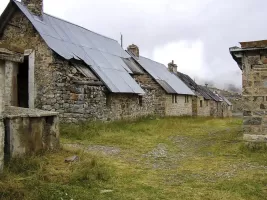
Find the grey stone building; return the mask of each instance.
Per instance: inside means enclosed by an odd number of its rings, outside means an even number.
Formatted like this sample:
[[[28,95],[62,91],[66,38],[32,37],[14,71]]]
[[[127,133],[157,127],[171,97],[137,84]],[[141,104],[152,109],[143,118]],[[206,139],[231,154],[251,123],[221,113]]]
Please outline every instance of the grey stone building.
[[[178,71],[177,69],[177,65],[176,65],[172,62],[170,63],[169,64],[169,70],[182,80],[182,81],[197,95],[192,98],[192,112],[193,116],[210,116],[211,114],[211,108],[210,106],[212,99],[202,88],[201,86],[197,85],[197,83],[189,76],[185,74]]]
[[[234,59],[237,63],[239,67],[242,71],[242,81],[243,89],[242,93],[243,107],[243,126],[244,140],[248,141],[249,144],[259,144],[264,143],[266,146],[267,138],[267,120],[266,116],[267,100],[267,39],[262,41],[241,42],[241,47],[234,47],[230,48],[230,52]]]
[[[190,106],[186,104],[179,104],[182,93],[175,91],[166,92],[166,88],[176,79],[159,81],[148,72],[137,59],[123,50],[117,41],[91,31],[76,25],[43,13],[43,0],[22,0],[22,2],[11,0],[0,19],[0,47],[24,54],[24,62],[19,64],[20,71],[14,73],[19,82],[17,90],[10,88],[10,105],[31,108],[38,108],[43,110],[59,112],[61,120],[67,122],[76,122],[80,120],[113,120],[135,118],[150,115],[173,115],[190,114]],[[180,84],[178,90],[185,90],[189,100],[193,94],[186,86]]]
[[[145,71],[153,77],[153,78],[161,87],[162,92],[161,93],[161,100],[158,106],[165,116],[192,116],[192,100],[195,95],[193,91],[185,84],[180,80],[180,78],[169,72],[168,68],[162,64],[152,60],[139,55],[139,47],[133,44],[127,48],[127,51],[142,68]]]
[[[16,76],[20,70],[19,65],[24,62],[24,54],[15,52],[2,48],[0,48],[0,172],[3,168],[4,160],[17,156],[21,156],[26,154],[30,154],[45,150],[54,150],[59,148],[59,128],[58,113],[27,108],[15,107],[11,105],[16,103],[16,106],[21,98],[18,90],[20,82],[20,76]],[[30,104],[31,100],[27,100],[26,104]]]

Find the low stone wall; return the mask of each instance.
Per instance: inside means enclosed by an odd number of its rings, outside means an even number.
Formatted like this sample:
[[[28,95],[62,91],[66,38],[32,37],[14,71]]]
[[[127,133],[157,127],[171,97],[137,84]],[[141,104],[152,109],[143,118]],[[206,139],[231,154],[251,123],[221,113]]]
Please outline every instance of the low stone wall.
[[[6,107],[4,114],[5,136],[5,152],[6,156],[11,157],[19,156],[44,150],[54,150],[59,148],[59,122],[58,118],[57,113],[55,113],[33,109],[29,109],[14,107]]]

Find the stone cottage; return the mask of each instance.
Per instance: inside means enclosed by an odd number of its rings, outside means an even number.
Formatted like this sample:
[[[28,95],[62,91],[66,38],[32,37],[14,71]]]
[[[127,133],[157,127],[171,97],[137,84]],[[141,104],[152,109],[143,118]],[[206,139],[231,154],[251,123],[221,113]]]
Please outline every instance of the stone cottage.
[[[233,105],[226,97],[219,93],[216,94],[223,100],[222,103],[222,112],[223,110],[222,117],[226,118],[224,117],[232,117]]]
[[[17,75],[24,66],[18,66],[24,62],[24,54],[0,48],[0,172],[3,168],[4,160],[14,157],[45,150],[54,150],[59,148],[59,140],[58,113],[34,109],[17,107],[11,106],[11,104],[18,104],[18,100],[21,100],[20,91],[18,91],[21,77]]]
[[[230,48],[230,52],[234,59],[237,63],[242,72],[243,92],[242,90],[243,110],[243,126],[244,140],[251,144],[259,144],[264,143],[266,146],[267,138],[267,120],[266,116],[267,100],[267,40],[259,41],[241,42],[241,48],[235,47]]]
[[[209,103],[210,107],[210,116],[215,117],[223,117],[224,107],[222,106],[223,102],[223,99],[216,94],[212,91],[206,86],[201,86],[199,85],[200,88],[204,91],[205,91],[206,94],[210,96],[211,99]]]
[[[169,116],[192,116],[192,99],[195,95],[193,91],[177,77],[173,74],[169,72],[167,67],[162,64],[152,60],[139,55],[139,47],[133,44],[127,48],[127,51],[132,57],[142,68],[145,71],[152,76],[155,81],[161,86],[161,88],[158,93],[162,100],[158,103],[160,110],[162,110],[164,115]]]
[[[196,82],[189,76],[178,71],[177,69],[177,65],[172,61],[168,66],[169,70],[182,80],[182,81],[197,95],[192,98],[192,108],[193,116],[210,116],[211,114],[211,110],[210,112],[211,107],[210,106],[210,101],[213,99],[199,86],[198,86]]]
[[[137,65],[136,61],[126,52],[120,46],[117,41],[44,13],[43,12],[43,0],[23,0],[20,2],[11,0],[7,7],[0,18],[0,48],[11,49],[24,54],[24,62],[19,64],[20,71],[14,75],[20,83],[18,86],[18,93],[15,92],[9,105],[32,108],[37,108],[49,111],[55,111],[59,112],[61,120],[67,122],[76,122],[79,120],[112,120],[132,118],[156,114],[164,114],[164,109],[165,101],[161,95],[160,86],[151,75]]]

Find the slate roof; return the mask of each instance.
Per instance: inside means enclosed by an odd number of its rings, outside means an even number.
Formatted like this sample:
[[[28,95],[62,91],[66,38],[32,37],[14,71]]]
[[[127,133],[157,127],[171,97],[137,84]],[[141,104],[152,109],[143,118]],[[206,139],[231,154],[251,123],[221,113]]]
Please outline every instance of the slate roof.
[[[180,73],[182,72],[177,72],[177,74],[176,74],[190,89],[195,91],[195,93],[204,97],[204,99],[209,100],[213,99],[209,96],[209,94],[207,94],[206,90],[202,89],[202,87],[198,86],[194,80],[189,76],[186,74]]]
[[[195,95],[193,91],[176,76],[170,72],[169,71],[166,66],[162,64],[147,58],[141,56],[138,58],[134,56],[131,52],[127,51],[144,69],[146,71],[155,79],[168,94],[176,94],[191,95]]]
[[[220,97],[210,90],[205,86],[203,86],[197,85],[204,91],[206,91],[204,92],[210,96],[212,100],[219,102],[222,102],[223,101]]]
[[[124,61],[124,59],[128,59],[132,57],[123,50],[117,41],[93,32],[81,27],[58,18],[51,16],[47,14],[43,14],[43,21],[38,17],[31,14],[23,4],[15,0],[11,0],[7,8],[4,12],[0,19],[0,32],[4,25],[2,23],[3,18],[9,16],[9,9],[13,8],[15,4],[18,7],[30,21],[48,46],[55,52],[62,57],[68,60],[74,59],[77,60],[81,60],[85,62],[103,82],[111,92],[118,93],[130,93],[145,94],[143,90],[130,75],[133,73]]]
[[[228,106],[232,106],[233,104],[224,96],[220,94],[218,94],[222,100],[226,102]]]

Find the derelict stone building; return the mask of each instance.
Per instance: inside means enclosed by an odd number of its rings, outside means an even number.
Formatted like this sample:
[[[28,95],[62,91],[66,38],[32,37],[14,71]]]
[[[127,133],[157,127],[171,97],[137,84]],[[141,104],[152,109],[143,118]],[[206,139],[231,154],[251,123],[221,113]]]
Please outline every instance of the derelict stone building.
[[[143,58],[139,60],[125,52],[116,41],[78,26],[65,21],[43,13],[43,2],[39,0],[23,0],[19,2],[11,0],[0,19],[0,47],[15,52],[21,53],[30,52],[32,56],[25,56],[24,62],[19,65],[20,72],[13,76],[19,76],[23,84],[18,84],[17,93],[14,89],[10,88],[12,100],[9,105],[33,108],[37,108],[49,111],[58,111],[63,121],[75,122],[79,120],[93,119],[98,120],[112,120],[132,118],[150,115],[191,115],[190,110],[183,111],[183,106],[177,103],[178,95],[189,95],[188,100],[194,93],[178,79],[168,74],[172,79],[161,80],[161,78],[155,77],[146,68],[148,59]],[[148,67],[158,67],[158,63],[151,61]],[[159,69],[166,73],[165,65],[161,65]]]
[[[133,58],[142,68],[145,71],[157,82],[160,87],[159,89],[161,97],[158,106],[162,110],[165,116],[192,116],[192,99],[195,95],[193,91],[184,83],[182,82],[180,78],[169,72],[167,67],[162,64],[152,60],[139,55],[139,49],[136,45],[132,44],[127,49],[127,51]]]

